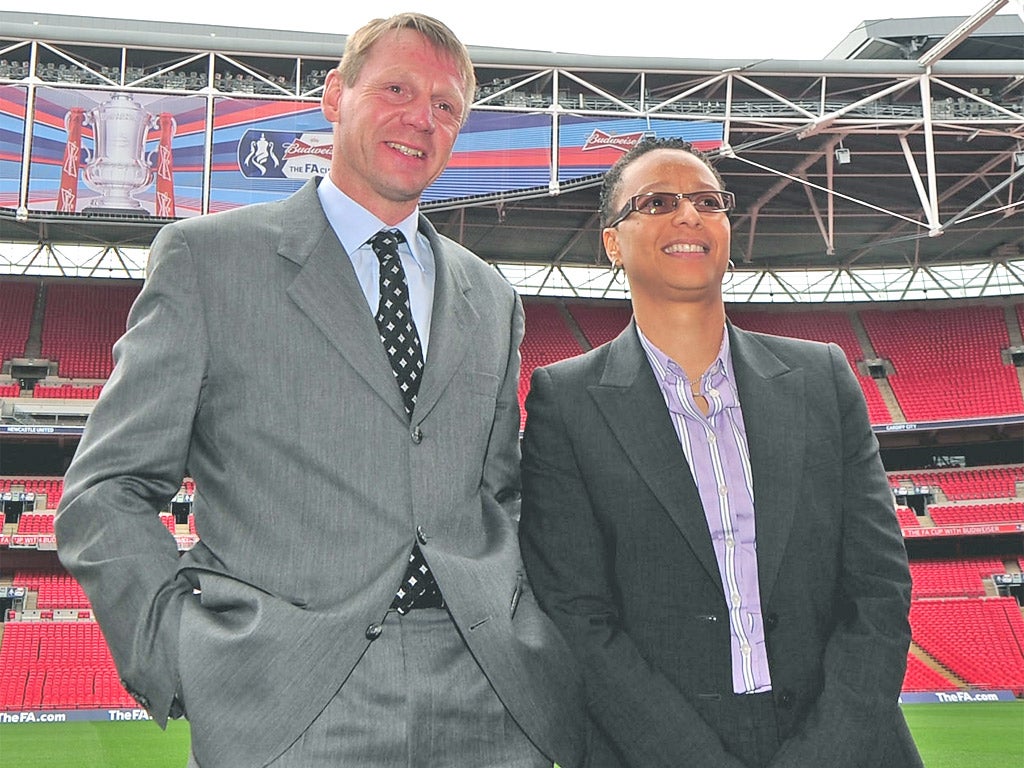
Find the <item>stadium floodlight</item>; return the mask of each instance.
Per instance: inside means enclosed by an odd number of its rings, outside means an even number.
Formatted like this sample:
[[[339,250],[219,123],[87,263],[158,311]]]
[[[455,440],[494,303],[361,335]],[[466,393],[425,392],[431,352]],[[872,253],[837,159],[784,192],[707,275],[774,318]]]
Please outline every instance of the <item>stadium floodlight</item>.
[[[851,153],[849,149],[840,145],[840,146],[836,148],[834,153],[837,164],[844,165],[851,163]]]

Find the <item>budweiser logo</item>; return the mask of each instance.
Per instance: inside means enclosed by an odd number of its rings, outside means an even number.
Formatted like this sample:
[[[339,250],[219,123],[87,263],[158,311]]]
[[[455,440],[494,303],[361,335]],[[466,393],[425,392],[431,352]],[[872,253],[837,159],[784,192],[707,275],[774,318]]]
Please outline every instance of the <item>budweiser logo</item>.
[[[315,156],[330,160],[332,156],[332,152],[333,148],[331,144],[326,144],[316,145],[308,143],[299,139],[294,139],[288,146],[285,151],[284,157],[286,160],[290,158],[302,156]]]
[[[305,132],[297,134],[293,132],[257,130],[247,130],[239,142],[238,149],[239,169],[246,178],[261,179],[284,179],[301,180],[329,174],[332,155],[332,135],[327,132]]]
[[[588,151],[606,148],[610,148],[625,152],[632,148],[642,140],[645,134],[644,132],[639,132],[617,135],[607,133],[599,129],[595,129],[582,146],[581,151]]]

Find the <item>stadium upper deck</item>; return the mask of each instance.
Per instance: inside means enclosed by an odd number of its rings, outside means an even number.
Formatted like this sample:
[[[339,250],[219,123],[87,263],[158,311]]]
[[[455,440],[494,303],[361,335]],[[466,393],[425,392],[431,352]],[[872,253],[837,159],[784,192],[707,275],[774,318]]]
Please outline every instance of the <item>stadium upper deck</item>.
[[[1017,16],[998,16],[971,27],[954,18],[864,22],[824,61],[730,61],[588,56],[472,47],[480,88],[453,162],[424,203],[438,227],[475,249],[525,292],[623,296],[599,252],[595,183],[622,148],[646,133],[687,136],[720,158],[718,166],[741,202],[734,218],[733,257],[742,270],[731,291],[733,301],[892,298],[1020,293],[1024,288],[1021,182],[1024,164],[1024,25]],[[14,242],[3,271],[138,276],[146,256],[124,256],[132,245],[144,248],[167,217],[193,215],[285,194],[322,167],[324,125],[317,109],[320,80],[342,51],[345,37],[334,35],[0,12],[0,241]],[[145,131],[136,164],[147,183],[111,202],[111,190],[61,187],[60,172],[76,123],[67,116],[81,109],[79,162],[87,167],[97,155],[95,128],[116,93],[138,105],[139,121],[172,118]],[[169,151],[169,182],[160,188],[152,156]],[[81,209],[65,203],[71,190],[83,199]],[[90,245],[86,256],[72,256],[70,245]],[[86,214],[87,198],[105,197]]]

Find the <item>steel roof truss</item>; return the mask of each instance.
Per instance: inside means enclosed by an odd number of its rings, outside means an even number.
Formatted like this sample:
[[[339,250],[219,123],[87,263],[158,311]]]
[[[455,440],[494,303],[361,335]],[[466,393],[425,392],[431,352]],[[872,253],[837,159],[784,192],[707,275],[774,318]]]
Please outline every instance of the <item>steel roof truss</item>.
[[[587,81],[567,70],[559,70],[560,74],[568,78],[595,94],[603,98],[608,100],[622,108],[626,113],[641,114],[640,110],[633,106],[628,104],[620,99],[597,86]]]

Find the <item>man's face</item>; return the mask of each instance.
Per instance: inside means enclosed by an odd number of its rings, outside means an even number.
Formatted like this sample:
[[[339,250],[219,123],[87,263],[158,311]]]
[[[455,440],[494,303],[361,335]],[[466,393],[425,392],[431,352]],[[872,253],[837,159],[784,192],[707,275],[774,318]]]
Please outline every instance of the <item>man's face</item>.
[[[337,187],[387,223],[394,224],[413,211],[423,191],[440,175],[448,161],[466,109],[465,85],[452,58],[414,30],[404,29],[387,32],[373,45],[355,82],[348,87],[334,69],[327,76],[322,103],[323,114],[334,125],[331,179]]]

